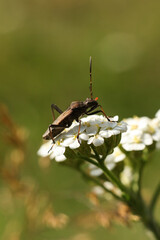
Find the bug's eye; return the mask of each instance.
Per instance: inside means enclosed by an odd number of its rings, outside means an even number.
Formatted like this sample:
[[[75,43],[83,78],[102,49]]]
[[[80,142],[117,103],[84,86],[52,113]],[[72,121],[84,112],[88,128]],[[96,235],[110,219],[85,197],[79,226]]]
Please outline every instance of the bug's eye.
[[[96,97],[95,100],[96,102],[98,99],[98,97]]]

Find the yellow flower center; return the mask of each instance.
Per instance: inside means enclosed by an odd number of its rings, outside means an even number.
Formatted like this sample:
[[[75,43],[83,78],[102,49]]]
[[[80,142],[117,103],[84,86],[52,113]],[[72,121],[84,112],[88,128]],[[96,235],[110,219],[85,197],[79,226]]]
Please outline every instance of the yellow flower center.
[[[135,136],[134,135],[134,139],[133,139],[135,143],[140,143],[141,141],[141,139],[139,137]]]
[[[115,155],[115,157],[117,157],[121,155],[121,153],[122,152],[118,151],[114,153]]]
[[[148,125],[148,131],[150,134],[154,134],[155,132],[155,130],[152,126]]]
[[[136,125],[131,125],[131,130],[134,130],[138,128],[138,125],[134,124]]]

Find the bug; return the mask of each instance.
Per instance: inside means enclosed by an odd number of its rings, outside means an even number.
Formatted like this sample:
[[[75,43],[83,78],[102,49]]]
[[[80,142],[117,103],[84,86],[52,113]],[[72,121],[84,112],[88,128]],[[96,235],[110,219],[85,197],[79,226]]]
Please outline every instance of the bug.
[[[89,88],[91,97],[86,99],[85,101],[73,101],[67,109],[63,112],[57,105],[53,104],[52,103],[51,107],[53,118],[53,123],[49,125],[48,129],[46,131],[43,135],[43,139],[48,140],[52,139],[54,144],[54,138],[58,135],[66,128],[70,127],[73,121],[75,120],[79,122],[79,126],[77,136],[78,141],[79,139],[79,135],[80,131],[81,123],[80,117],[84,115],[90,115],[102,112],[105,117],[110,121],[109,117],[106,115],[101,105],[97,102],[98,98],[93,99],[92,84],[92,59],[90,56],[90,72],[89,70],[90,76],[90,86]],[[55,119],[54,109],[55,110],[59,113],[60,113],[59,118]],[[99,106],[100,108],[101,109],[94,111],[94,110],[98,108]]]

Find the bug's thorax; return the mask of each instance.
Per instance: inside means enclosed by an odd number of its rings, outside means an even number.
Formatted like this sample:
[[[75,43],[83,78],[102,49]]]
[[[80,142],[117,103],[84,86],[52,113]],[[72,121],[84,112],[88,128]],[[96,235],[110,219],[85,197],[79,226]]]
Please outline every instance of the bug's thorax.
[[[95,107],[95,108],[98,107],[98,104],[97,100],[89,98],[88,98],[82,103],[85,105],[86,109],[90,108]]]

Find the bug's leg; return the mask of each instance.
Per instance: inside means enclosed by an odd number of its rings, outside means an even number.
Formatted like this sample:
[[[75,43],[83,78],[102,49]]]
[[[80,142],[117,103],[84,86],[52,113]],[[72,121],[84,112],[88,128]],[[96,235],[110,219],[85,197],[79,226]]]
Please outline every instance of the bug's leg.
[[[107,115],[105,114],[103,110],[96,110],[98,111],[90,112],[90,111],[86,113],[86,115],[90,115],[98,113],[101,113],[99,112],[103,113],[103,115],[108,119],[106,120],[111,121]]]
[[[52,132],[52,125],[49,125],[49,133],[51,140],[52,138],[53,143],[55,143]]]
[[[101,111],[105,117],[106,117],[108,121],[110,121],[109,117],[106,115],[101,105],[98,106],[101,108]]]
[[[79,135],[80,133],[81,124],[81,120],[77,121],[79,122],[79,126],[78,130],[77,139],[80,145]]]
[[[53,124],[48,125],[52,128],[60,129],[64,129],[69,127],[70,126],[66,124],[66,125],[57,124],[59,125]]]
[[[54,109],[59,113],[60,113],[60,114],[64,112],[57,106],[58,105],[52,104],[51,107],[53,119],[54,122],[55,118]]]

